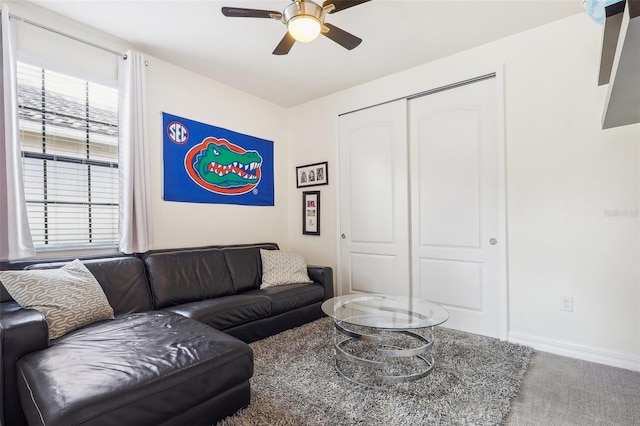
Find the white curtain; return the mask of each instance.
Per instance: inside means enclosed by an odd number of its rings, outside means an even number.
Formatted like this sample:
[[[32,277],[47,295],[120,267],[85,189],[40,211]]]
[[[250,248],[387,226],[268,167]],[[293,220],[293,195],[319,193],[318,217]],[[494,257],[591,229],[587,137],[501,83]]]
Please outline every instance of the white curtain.
[[[151,229],[150,206],[151,208],[149,161],[146,95],[146,81],[145,58],[138,52],[128,51],[125,58],[119,58],[118,71],[119,101],[119,157],[120,193],[120,250],[125,253],[144,252],[151,248]]]
[[[35,256],[35,251],[30,232],[26,209],[21,162],[18,122],[17,73],[17,50],[14,23],[10,21],[8,5],[2,4],[1,27],[2,41],[1,45],[2,57],[0,96],[1,100],[0,105],[0,260],[11,260]]]

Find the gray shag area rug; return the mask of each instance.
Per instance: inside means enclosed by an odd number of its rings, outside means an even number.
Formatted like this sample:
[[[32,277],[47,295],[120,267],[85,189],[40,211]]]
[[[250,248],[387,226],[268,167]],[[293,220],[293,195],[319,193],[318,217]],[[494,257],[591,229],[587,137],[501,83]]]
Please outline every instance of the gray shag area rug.
[[[384,389],[369,388],[347,381],[335,370],[333,354],[333,323],[328,317],[251,344],[255,361],[254,375],[251,381],[251,404],[247,408],[220,422],[220,426],[273,425],[277,426],[308,425],[501,425],[508,414],[511,401],[515,398],[533,352],[531,348],[476,335],[436,327],[436,339],[433,351],[437,363],[431,374],[415,382],[389,385]]]

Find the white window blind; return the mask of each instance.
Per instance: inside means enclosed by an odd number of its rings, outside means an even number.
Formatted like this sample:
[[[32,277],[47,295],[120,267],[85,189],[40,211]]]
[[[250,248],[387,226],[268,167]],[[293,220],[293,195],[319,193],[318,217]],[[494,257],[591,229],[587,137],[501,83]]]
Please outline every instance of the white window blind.
[[[36,250],[85,248],[118,245],[118,206],[119,196],[118,163],[117,89],[19,62],[18,71],[19,125],[20,129],[25,195],[30,228]]]

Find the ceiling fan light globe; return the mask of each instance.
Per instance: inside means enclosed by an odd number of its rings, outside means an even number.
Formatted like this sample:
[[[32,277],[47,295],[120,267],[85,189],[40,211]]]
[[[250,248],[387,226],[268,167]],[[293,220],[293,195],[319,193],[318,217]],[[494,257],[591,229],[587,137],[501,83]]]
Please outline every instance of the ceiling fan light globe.
[[[292,37],[299,42],[310,42],[317,38],[321,31],[321,24],[317,18],[307,15],[299,15],[290,19],[287,24],[288,30]]]

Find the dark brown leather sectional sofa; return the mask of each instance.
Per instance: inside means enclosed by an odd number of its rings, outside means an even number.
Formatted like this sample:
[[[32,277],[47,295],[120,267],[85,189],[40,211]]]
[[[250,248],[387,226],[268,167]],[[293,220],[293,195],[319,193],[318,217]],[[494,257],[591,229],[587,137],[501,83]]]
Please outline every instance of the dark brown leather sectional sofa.
[[[142,255],[93,259],[83,261],[101,285],[115,313],[115,319],[89,325],[49,342],[45,319],[38,311],[21,309],[0,287],[0,424],[5,426],[36,425],[210,425],[248,405],[250,401],[250,379],[253,373],[253,355],[248,343],[321,318],[321,302],[333,296],[332,268],[308,266],[308,272],[313,283],[291,284],[260,289],[262,268],[260,249],[279,249],[275,243],[153,251]],[[59,263],[31,264],[29,268],[58,268]]]

